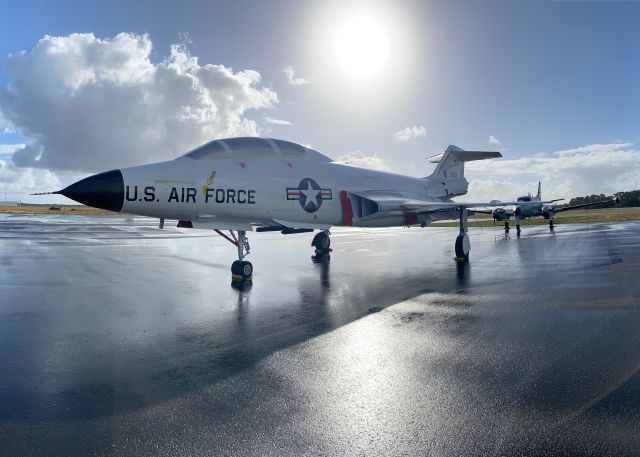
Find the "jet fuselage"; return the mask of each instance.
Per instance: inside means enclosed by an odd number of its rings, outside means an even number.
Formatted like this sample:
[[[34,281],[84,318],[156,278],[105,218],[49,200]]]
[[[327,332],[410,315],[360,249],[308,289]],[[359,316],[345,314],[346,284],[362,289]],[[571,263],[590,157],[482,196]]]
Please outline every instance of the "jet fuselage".
[[[360,221],[375,210],[353,194],[361,191],[393,193],[398,196],[437,202],[448,201],[451,196],[465,193],[468,183],[464,177],[442,179],[416,178],[328,161],[255,159],[229,159],[195,160],[184,156],[175,160],[115,170],[88,178],[65,189],[63,194],[89,205],[143,216],[194,221],[223,222],[233,221],[247,224],[272,225],[274,221],[295,222],[298,227],[327,227],[339,225],[382,226],[397,226],[418,224],[452,217],[445,211],[422,217],[395,212],[373,220]],[[114,189],[119,186],[122,190],[120,196],[115,189],[109,205],[83,200],[85,180],[97,180],[104,175]]]

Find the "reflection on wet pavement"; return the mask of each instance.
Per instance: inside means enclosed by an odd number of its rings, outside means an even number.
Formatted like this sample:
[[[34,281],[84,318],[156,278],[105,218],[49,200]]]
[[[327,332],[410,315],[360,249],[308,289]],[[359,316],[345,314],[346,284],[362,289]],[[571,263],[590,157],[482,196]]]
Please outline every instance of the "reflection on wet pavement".
[[[637,223],[558,226],[553,236],[545,227],[527,227],[519,239],[491,229],[471,231],[471,265],[457,264],[452,260],[456,228],[334,230],[331,256],[313,256],[309,235],[251,234],[254,282],[231,288],[229,266],[236,250],[209,232],[170,228],[158,230],[156,221],[142,218],[0,215],[0,398],[0,442],[8,455],[162,454],[167,455],[274,454],[450,455],[632,452],[640,447],[638,435],[640,344],[637,271],[640,240]]]

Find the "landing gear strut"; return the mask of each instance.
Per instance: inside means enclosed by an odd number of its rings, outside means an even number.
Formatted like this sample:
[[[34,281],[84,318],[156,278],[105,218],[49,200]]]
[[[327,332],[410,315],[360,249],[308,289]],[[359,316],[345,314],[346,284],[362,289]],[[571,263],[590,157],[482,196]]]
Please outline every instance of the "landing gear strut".
[[[231,266],[232,281],[244,281],[252,279],[253,268],[252,264],[244,259],[250,252],[250,246],[246,235],[246,231],[242,230],[237,231],[237,237],[233,230],[229,231],[231,238],[219,230],[215,229],[215,232],[237,247],[238,251],[238,260],[234,261]]]
[[[520,220],[519,216],[516,215],[516,219],[515,217],[516,223],[516,229],[517,235],[520,235],[521,231],[520,224]]]
[[[549,227],[550,231],[553,231],[554,229],[554,220],[555,219],[551,218],[549,220]]]
[[[469,262],[470,241],[469,240],[467,226],[468,211],[467,211],[466,207],[460,207],[460,230],[459,234],[456,239],[455,246],[455,260],[458,262]]]
[[[508,221],[506,220],[505,219],[504,226],[505,232],[509,232],[510,230],[510,226]]]
[[[329,230],[323,230],[315,235],[312,241],[311,246],[316,248],[315,251],[317,255],[327,254],[331,252],[330,245],[331,244],[330,239],[330,234]]]

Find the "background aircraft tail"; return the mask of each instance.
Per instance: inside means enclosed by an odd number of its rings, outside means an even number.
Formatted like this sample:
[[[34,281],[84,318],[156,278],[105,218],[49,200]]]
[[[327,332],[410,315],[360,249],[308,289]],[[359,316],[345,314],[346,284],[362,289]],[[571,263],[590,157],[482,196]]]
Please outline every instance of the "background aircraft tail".
[[[538,190],[536,198],[539,200],[543,200],[541,198],[541,183],[539,180],[538,186]]]
[[[481,160],[502,157],[501,152],[483,151],[466,151],[454,145],[449,145],[443,153],[428,158],[429,162],[438,163],[438,165],[430,177],[445,178],[464,178],[464,163],[470,161]]]

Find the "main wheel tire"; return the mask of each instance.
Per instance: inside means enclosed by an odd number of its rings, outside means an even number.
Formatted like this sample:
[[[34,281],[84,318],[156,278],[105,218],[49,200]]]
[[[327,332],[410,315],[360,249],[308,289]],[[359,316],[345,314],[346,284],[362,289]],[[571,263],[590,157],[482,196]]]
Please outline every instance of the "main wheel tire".
[[[550,220],[549,225],[550,230],[554,230],[554,223],[555,222],[551,221]]]
[[[465,239],[461,236],[456,237],[455,248],[455,254],[457,258],[461,258],[464,257],[463,239]]]
[[[234,275],[241,275],[241,273],[239,267],[241,263],[239,260],[237,260],[233,262],[231,266],[231,273]]]
[[[460,235],[456,238],[455,246],[455,250],[456,260],[459,261],[460,259],[465,262],[469,262],[469,252],[465,253],[464,241],[465,237]]]
[[[251,276],[253,272],[253,267],[251,263],[247,261],[242,261],[244,262],[240,262],[240,264],[238,268],[239,272],[239,274],[245,278],[247,278]]]
[[[320,233],[316,234],[312,242],[312,246],[315,246],[318,250],[323,251],[327,251],[330,247],[330,239],[329,235],[325,232],[318,232]]]

